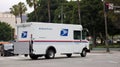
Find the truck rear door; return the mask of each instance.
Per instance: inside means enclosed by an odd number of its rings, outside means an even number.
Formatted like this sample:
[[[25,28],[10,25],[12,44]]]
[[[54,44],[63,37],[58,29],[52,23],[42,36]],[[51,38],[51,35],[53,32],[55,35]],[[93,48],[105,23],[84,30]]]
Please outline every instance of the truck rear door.
[[[17,28],[17,40],[18,41],[14,42],[14,54],[29,54],[30,52],[29,46],[30,48],[29,44],[31,37],[30,39],[31,35],[31,31],[30,33],[31,29],[30,25],[21,24],[23,25],[18,25]]]

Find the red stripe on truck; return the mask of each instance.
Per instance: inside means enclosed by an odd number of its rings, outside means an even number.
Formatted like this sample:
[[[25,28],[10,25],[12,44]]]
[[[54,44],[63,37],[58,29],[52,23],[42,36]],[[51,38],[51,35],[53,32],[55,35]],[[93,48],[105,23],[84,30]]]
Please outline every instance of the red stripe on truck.
[[[33,42],[83,42],[88,43],[88,41],[84,40],[80,41],[82,40],[33,40]],[[30,42],[30,40],[21,40],[18,42]]]

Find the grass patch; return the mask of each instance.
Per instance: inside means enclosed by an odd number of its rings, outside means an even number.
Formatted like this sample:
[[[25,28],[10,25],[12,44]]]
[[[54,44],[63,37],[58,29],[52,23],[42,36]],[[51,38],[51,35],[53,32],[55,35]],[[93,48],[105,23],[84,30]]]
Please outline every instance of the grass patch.
[[[108,44],[109,46],[109,48],[120,48],[120,44]],[[106,48],[105,44],[98,44],[93,47],[97,48]],[[89,46],[92,47],[92,45]]]

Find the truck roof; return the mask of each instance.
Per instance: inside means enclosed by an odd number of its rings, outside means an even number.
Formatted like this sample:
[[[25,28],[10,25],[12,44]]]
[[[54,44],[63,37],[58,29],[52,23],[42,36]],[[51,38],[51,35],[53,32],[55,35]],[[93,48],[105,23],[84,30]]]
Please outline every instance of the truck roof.
[[[17,24],[17,26],[28,26],[34,24],[49,24],[62,25],[71,25],[69,26],[77,25],[82,27],[82,25],[78,24],[69,24],[57,23],[53,23],[41,22],[29,22],[25,23]]]

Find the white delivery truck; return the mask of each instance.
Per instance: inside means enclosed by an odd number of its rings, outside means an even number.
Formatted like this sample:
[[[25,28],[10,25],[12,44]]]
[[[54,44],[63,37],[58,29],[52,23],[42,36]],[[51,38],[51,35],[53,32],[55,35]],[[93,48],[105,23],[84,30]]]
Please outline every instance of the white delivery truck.
[[[87,52],[89,51],[89,42],[85,37],[85,33],[81,32],[83,31],[83,29],[81,25],[65,24],[50,23],[46,23],[38,22],[40,23],[34,22],[30,22],[28,23],[22,23],[18,25],[17,26],[17,39],[15,43],[14,44],[14,54],[20,54],[29,55],[31,59],[37,59],[38,57],[45,56],[45,58],[46,58],[50,59],[55,57],[55,54],[66,55],[67,57],[71,57],[72,54],[79,54],[83,57],[85,57]]]

